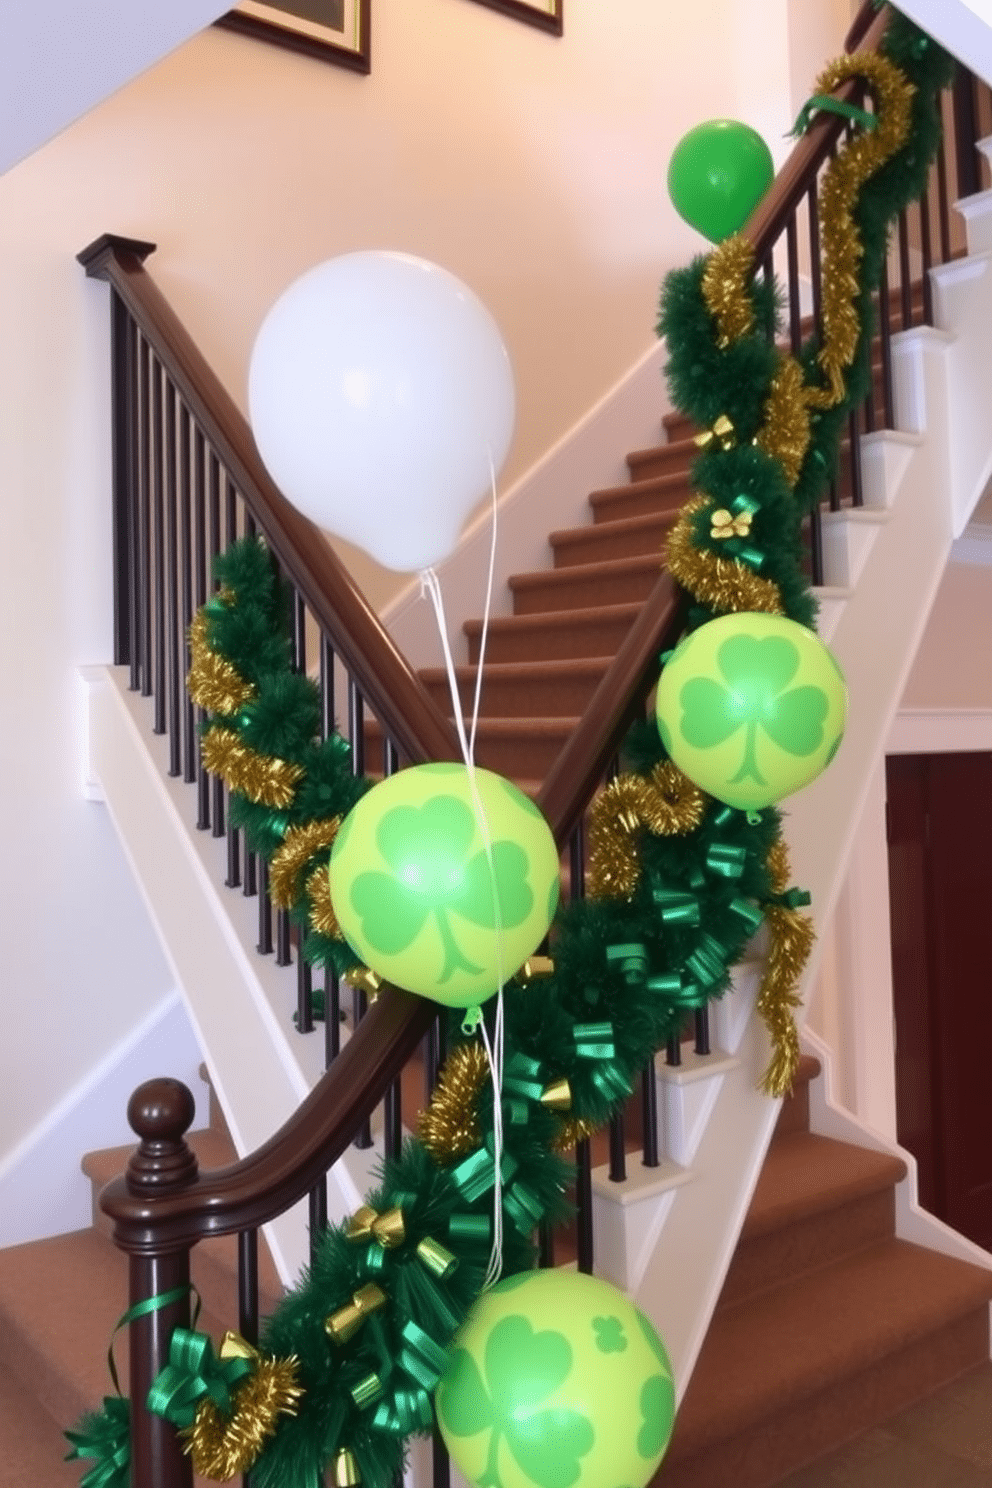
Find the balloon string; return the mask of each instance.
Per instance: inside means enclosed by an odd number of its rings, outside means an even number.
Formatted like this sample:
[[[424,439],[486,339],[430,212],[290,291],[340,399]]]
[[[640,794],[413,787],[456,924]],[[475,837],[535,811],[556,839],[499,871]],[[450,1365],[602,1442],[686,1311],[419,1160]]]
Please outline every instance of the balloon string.
[[[489,823],[477,786],[474,755],[480,705],[484,658],[492,605],[498,520],[495,469],[490,451],[492,525],[486,593],[472,711],[470,736],[466,735],[456,672],[448,635],[441,586],[436,572],[430,567],[421,573],[422,592],[430,598],[438,627],[458,735],[489,871],[493,903],[497,983],[495,1016],[492,1041],[483,1020],[479,1024],[479,1031],[486,1054],[494,1091],[493,1113],[494,1207],[492,1247],[483,1287],[492,1286],[501,1276],[503,1260],[502,1168],[503,1148],[502,1092],[504,1049],[504,990],[505,976],[501,911]]]

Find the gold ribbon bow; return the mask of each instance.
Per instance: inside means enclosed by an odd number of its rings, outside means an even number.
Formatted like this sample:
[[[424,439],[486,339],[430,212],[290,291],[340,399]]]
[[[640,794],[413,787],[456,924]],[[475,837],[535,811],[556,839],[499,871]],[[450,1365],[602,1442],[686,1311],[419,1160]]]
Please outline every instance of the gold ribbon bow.
[[[734,447],[736,439],[733,421],[725,414],[719,416],[710,429],[701,432],[694,437],[694,443],[700,450],[706,450],[715,443],[722,450],[726,451]]]
[[[745,509],[735,516],[725,508],[719,508],[712,513],[711,539],[719,540],[737,537],[744,538],[750,535],[753,514]]]
[[[372,1206],[362,1205],[348,1221],[345,1238],[354,1243],[377,1241],[384,1249],[396,1248],[403,1244],[406,1234],[402,1210],[398,1205],[380,1215]]]
[[[327,1334],[338,1345],[344,1344],[356,1333],[368,1316],[386,1305],[389,1299],[384,1291],[376,1283],[367,1283],[353,1294],[351,1301],[326,1318],[324,1327]]]

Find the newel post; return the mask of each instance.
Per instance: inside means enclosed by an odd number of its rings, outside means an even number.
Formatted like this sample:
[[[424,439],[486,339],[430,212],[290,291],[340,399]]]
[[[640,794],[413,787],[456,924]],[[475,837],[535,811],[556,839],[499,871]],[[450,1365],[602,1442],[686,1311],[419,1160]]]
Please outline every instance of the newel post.
[[[182,1298],[133,1320],[130,1326],[130,1381],[133,1488],[192,1488],[191,1460],[183,1453],[174,1426],[146,1410],[145,1403],[152,1382],[167,1361],[172,1331],[190,1325],[189,1248],[165,1249],[150,1225],[140,1251],[129,1250],[130,1305],[184,1287]],[[127,1112],[129,1122],[141,1142],[128,1164],[125,1183],[130,1194],[139,1199],[154,1199],[186,1188],[197,1177],[197,1159],[184,1140],[196,1112],[193,1096],[185,1085],[174,1079],[157,1079],[140,1086],[131,1097]]]

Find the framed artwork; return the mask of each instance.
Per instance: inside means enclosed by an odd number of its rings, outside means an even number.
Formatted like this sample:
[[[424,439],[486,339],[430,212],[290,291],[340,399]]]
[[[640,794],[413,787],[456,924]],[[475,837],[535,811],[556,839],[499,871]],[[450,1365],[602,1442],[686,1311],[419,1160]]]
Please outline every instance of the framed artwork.
[[[563,10],[564,0],[476,0],[476,2],[557,36],[563,35]]]
[[[234,8],[218,19],[216,24],[231,30],[366,74],[370,72],[370,22],[371,0],[240,0]]]

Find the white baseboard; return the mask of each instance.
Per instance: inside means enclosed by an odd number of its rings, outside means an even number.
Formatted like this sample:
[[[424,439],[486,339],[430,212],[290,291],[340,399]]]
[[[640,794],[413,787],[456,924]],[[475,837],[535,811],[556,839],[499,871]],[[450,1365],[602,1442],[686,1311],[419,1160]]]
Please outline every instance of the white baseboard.
[[[202,1056],[179,992],[172,992],[86,1076],[0,1164],[0,1248],[85,1228],[91,1223],[91,1188],[79,1165],[86,1152],[136,1141],[126,1119],[126,1106],[134,1089],[148,1079],[166,1075],[182,1080],[194,1094],[197,1110],[196,1127],[208,1124],[208,1089],[198,1076]]]

